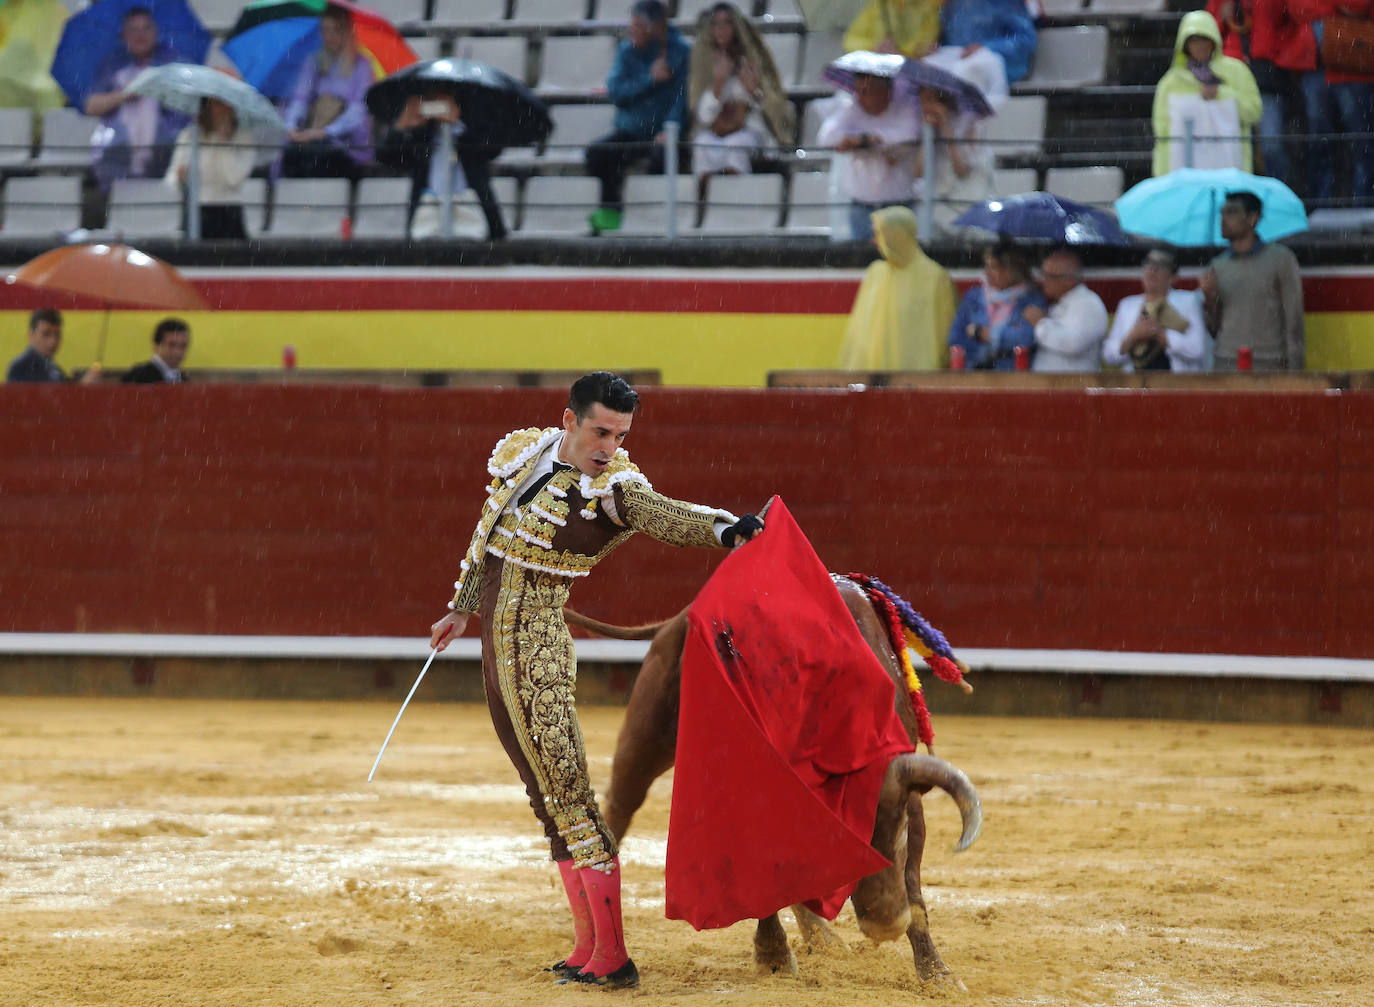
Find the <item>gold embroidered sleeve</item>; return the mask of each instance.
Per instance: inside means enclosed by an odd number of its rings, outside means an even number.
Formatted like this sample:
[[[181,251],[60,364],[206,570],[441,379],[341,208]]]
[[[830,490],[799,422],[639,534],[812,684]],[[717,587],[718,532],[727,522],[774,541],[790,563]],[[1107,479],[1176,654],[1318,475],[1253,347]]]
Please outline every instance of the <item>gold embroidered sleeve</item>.
[[[475,614],[480,610],[482,595],[482,585],[483,563],[479,562],[465,571],[452,601],[452,607],[453,611]]]
[[[628,526],[666,544],[683,547],[722,548],[714,533],[714,525],[717,520],[725,520],[732,523],[737,519],[729,512],[666,497],[640,484],[628,484],[616,494],[620,498],[619,512]]]

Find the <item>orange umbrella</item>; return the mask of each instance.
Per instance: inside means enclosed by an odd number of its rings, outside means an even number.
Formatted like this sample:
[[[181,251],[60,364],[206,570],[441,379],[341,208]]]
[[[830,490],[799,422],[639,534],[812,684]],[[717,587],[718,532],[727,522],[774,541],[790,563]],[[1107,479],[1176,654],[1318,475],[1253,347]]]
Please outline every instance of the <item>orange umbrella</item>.
[[[171,265],[132,247],[115,243],[95,243],[60,247],[38,256],[6,276],[6,283],[20,283],[37,288],[86,296],[105,302],[105,315],[98,343],[96,362],[102,362],[111,306],[118,304],[184,310],[208,310],[209,306],[194,287]]]

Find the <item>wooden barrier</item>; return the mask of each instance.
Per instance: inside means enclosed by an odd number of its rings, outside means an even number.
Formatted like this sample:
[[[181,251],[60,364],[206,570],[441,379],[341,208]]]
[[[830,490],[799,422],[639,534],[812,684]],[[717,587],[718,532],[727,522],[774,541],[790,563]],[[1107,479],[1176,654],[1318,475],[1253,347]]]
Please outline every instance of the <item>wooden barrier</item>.
[[[1089,392],[955,389],[704,390],[649,390],[629,443],[632,455],[662,492],[743,511],[780,492],[831,569],[871,572],[898,589],[961,646],[1368,657],[1374,650],[1374,396],[1358,392]],[[451,389],[203,384],[180,387],[7,387],[0,401],[0,631],[413,635],[441,612],[483,495],[483,464],[494,442],[519,422],[557,423],[565,389]],[[575,589],[572,603],[589,614],[629,623],[664,617],[688,602],[721,554],[679,550],[636,538]]]

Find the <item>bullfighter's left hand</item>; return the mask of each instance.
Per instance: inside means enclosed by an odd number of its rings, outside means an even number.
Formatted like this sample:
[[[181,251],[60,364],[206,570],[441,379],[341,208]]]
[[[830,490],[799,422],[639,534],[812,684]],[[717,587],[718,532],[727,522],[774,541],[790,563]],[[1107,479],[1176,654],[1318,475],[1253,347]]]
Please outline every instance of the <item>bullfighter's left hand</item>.
[[[721,539],[723,544],[728,548],[734,549],[750,540],[763,530],[765,526],[762,520],[753,514],[746,514],[730,526],[722,531]]]

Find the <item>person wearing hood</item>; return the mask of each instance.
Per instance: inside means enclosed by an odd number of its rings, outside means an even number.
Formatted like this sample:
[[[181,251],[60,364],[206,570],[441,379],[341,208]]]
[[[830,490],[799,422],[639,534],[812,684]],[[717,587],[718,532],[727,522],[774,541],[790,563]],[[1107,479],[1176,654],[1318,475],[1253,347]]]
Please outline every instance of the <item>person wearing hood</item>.
[[[948,349],[946,338],[955,313],[955,287],[947,271],[924,254],[918,242],[916,215],[906,206],[888,206],[872,213],[874,240],[883,257],[868,266],[852,307],[840,356],[840,367],[852,370],[934,370],[947,367]]]
[[[622,189],[626,172],[632,164],[647,159],[655,173],[664,170],[664,125],[675,120],[685,140],[688,124],[687,93],[690,47],[667,19],[667,8],[661,0],[638,0],[631,9],[628,39],[621,43],[607,81],[608,98],[615,107],[612,132],[588,145],[585,156],[587,172],[600,180],[600,206],[588,219],[594,234],[619,229],[623,210]]]
[[[1202,9],[1184,15],[1177,33],[1173,63],[1156,87],[1152,120],[1154,135],[1153,174],[1158,176],[1180,167],[1236,167],[1252,171],[1251,129],[1261,119],[1262,107],[1259,91],[1252,73],[1243,61],[1223,55],[1221,34],[1214,17]],[[1191,164],[1182,144],[1186,123],[1192,120],[1196,137],[1220,137],[1215,140],[1193,140]]]
[[[1048,305],[1040,288],[1031,281],[1030,261],[1024,249],[1008,244],[988,246],[983,253],[984,273],[983,281],[970,287],[961,302],[949,332],[949,346],[963,349],[968,370],[1015,370],[1016,349],[1023,346],[1028,353],[1035,345],[1034,327],[1023,316],[1024,309],[1034,306],[1047,311]]]

